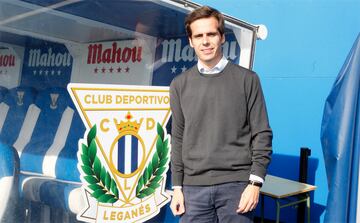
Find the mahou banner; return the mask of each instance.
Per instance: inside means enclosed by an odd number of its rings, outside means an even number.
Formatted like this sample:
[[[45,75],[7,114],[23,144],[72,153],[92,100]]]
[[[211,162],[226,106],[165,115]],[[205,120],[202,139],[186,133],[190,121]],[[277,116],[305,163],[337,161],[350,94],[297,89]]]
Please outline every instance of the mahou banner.
[[[68,85],[68,90],[87,129],[84,134],[84,138],[79,141],[78,150],[78,168],[80,172],[84,197],[86,206],[77,216],[78,220],[89,222],[101,222],[105,223],[116,222],[143,222],[152,218],[160,212],[160,208],[170,201],[170,196],[165,192],[166,174],[169,167],[170,155],[170,137],[166,132],[166,125],[170,117],[170,108],[169,87],[146,86],[78,84],[73,83]]]
[[[0,86],[5,87],[9,89],[18,86],[20,81],[21,73],[22,61],[23,59],[24,49],[21,47],[8,44],[4,44],[0,43]]]
[[[152,85],[159,86],[169,86],[174,77],[189,69],[197,63],[197,57],[193,48],[189,44],[187,37],[178,38],[162,39],[156,50],[153,77],[152,81]],[[229,60],[237,64],[239,63],[240,55],[240,47],[237,42],[235,36],[232,34],[226,34],[225,40],[226,40],[224,44],[222,44],[222,51],[225,57]]]
[[[155,43],[151,40],[144,41],[132,40],[128,40],[124,41],[120,41],[102,42],[83,45],[79,49],[75,50],[78,55],[73,55],[75,58],[75,65],[72,74],[71,82],[82,83],[103,83],[124,84],[149,85],[151,82],[151,75],[152,73],[155,47]]]
[[[71,55],[68,51],[66,47],[62,44],[55,43],[41,40],[36,40],[25,49],[24,58],[23,69],[21,81],[21,86],[29,86],[34,87],[38,89],[43,89],[47,87],[65,87],[69,83],[72,67],[73,59]]]

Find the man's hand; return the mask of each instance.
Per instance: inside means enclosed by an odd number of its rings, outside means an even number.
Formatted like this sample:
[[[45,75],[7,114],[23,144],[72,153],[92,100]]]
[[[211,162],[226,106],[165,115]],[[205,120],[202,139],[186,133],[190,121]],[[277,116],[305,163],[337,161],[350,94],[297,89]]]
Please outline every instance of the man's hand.
[[[260,187],[252,185],[248,185],[245,189],[241,196],[238,208],[236,211],[239,213],[245,213],[251,211],[256,208],[259,199]]]
[[[172,198],[170,207],[174,216],[183,215],[181,214],[185,213],[184,198],[183,193],[181,188],[175,188],[174,191],[173,196]]]

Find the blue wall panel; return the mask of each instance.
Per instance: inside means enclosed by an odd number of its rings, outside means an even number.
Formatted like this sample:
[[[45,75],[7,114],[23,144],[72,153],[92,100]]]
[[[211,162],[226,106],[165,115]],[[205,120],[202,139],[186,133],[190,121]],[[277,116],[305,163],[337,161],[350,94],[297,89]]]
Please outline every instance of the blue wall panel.
[[[293,171],[284,172],[284,166],[291,164],[293,158],[299,157],[301,147],[306,146],[312,150],[311,159],[317,165],[310,165],[309,172],[309,183],[313,183],[318,187],[313,196],[312,213],[312,222],[322,222],[327,198],[328,189],[322,150],[320,142],[320,129],[325,100],[338,73],[360,30],[360,1],[356,0],[339,1],[341,0],[318,1],[302,0],[289,1],[281,0],[264,1],[260,0],[242,0],[212,1],[196,0],[197,3],[212,6],[227,14],[254,24],[265,24],[269,32],[268,38],[264,41],[257,41],[254,70],[260,75],[266,98],[271,124],[274,131],[274,163],[270,167],[270,173],[297,180],[298,174],[297,165],[292,165]],[[285,220],[292,220],[294,210],[289,209],[281,213]],[[269,211],[265,212],[267,217],[275,218]]]

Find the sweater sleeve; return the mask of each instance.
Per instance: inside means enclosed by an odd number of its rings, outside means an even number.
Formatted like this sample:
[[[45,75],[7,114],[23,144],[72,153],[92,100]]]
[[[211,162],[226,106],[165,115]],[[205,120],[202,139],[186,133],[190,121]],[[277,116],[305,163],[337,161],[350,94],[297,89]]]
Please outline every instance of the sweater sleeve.
[[[171,162],[172,184],[174,186],[181,186],[183,182],[183,167],[184,169],[182,158],[182,146],[184,126],[184,122],[185,122],[183,114],[181,107],[180,99],[178,89],[176,89],[176,84],[174,80],[170,86],[170,104],[172,115],[171,138]]]
[[[271,159],[272,149],[272,131],[270,127],[264,98],[259,78],[257,74],[253,73],[245,84],[245,89],[247,89],[248,118],[250,126],[252,138],[251,139],[252,163],[250,175],[251,174],[258,176],[265,180],[266,172]]]

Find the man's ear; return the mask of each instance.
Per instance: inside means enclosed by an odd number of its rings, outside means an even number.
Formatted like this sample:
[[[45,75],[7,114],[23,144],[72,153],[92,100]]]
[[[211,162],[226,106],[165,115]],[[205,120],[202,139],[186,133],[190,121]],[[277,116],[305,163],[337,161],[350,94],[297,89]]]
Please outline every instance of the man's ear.
[[[221,40],[221,44],[223,44],[225,41],[225,34],[222,34]]]
[[[190,46],[193,48],[195,47],[193,46],[191,38],[190,37],[188,38]]]

